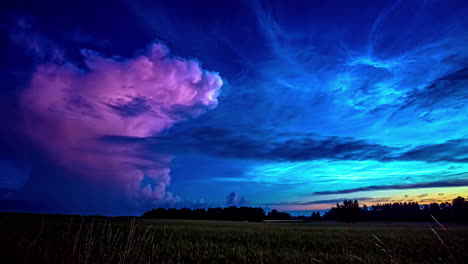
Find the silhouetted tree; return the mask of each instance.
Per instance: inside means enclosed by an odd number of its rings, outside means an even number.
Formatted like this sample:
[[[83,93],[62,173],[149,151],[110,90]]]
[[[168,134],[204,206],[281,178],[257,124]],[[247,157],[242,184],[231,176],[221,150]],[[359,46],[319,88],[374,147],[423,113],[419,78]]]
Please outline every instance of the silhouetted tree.
[[[279,212],[278,210],[274,209],[271,211],[270,211],[266,217],[266,219],[273,220],[291,220],[292,218],[292,217],[289,213],[283,212]]]
[[[458,220],[459,221],[468,221],[468,201],[464,200],[466,199],[458,195],[458,197],[454,199],[452,203],[453,205],[453,212],[454,218]]]
[[[310,215],[310,220],[313,221],[323,220],[322,219],[321,214],[318,212],[312,212],[311,217]]]
[[[361,210],[362,210],[359,206],[359,204],[357,200],[352,201],[350,200],[344,200],[342,205],[337,204],[337,216],[336,220],[338,221],[351,222],[356,222],[362,220],[362,216],[363,214]]]

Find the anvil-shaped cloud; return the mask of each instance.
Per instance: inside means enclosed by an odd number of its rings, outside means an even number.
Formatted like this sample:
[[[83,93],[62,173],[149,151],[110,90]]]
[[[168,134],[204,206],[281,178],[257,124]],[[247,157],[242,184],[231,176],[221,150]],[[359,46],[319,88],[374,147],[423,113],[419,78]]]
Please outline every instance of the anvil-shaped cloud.
[[[142,155],[137,147],[124,147],[100,141],[96,138],[103,135],[114,135],[140,137],[155,135],[174,124],[191,116],[196,116],[217,105],[217,96],[222,83],[220,76],[216,73],[203,70],[197,61],[171,57],[166,47],[159,43],[152,43],[145,52],[133,58],[127,59],[107,58],[89,50],[82,50],[85,67],[81,68],[70,63],[50,63],[39,66],[32,78],[29,88],[24,91],[21,97],[21,107],[25,130],[30,138],[39,145],[44,152],[51,156],[55,163],[72,172],[82,183],[100,186],[104,190],[110,190],[138,203],[155,201],[160,202],[172,202],[178,199],[165,189],[170,182],[170,171],[168,164],[172,157],[164,155]]]

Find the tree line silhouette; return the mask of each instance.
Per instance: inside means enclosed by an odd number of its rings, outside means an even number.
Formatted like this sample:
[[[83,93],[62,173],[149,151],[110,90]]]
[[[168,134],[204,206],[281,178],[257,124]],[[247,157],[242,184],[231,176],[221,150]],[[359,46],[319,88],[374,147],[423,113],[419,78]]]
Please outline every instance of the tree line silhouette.
[[[386,203],[369,206],[363,205],[362,207],[357,200],[344,200],[342,204],[338,204],[322,215],[318,212],[314,212],[309,216],[293,216],[286,212],[281,212],[275,209],[267,213],[261,208],[231,206],[224,208],[219,207],[204,209],[190,209],[186,208],[178,209],[171,208],[167,209],[161,208],[156,209],[146,212],[142,215],[143,218],[166,219],[219,220],[242,221],[284,220],[318,221],[319,220],[331,220],[347,222],[370,221],[432,221],[434,217],[439,221],[464,221],[468,222],[468,199],[459,196],[450,203],[446,202],[442,203],[433,203],[421,205],[416,202],[392,203]]]
[[[167,209],[161,208],[156,209],[146,212],[142,215],[143,218],[166,219],[181,219],[204,220],[219,220],[242,221],[261,221],[270,217],[274,217],[279,216],[270,214],[274,211],[279,212],[275,210],[266,215],[264,210],[262,208],[244,207],[231,206],[224,208],[219,207],[204,209],[196,209],[192,210],[187,208],[177,209],[171,208]]]
[[[450,203],[446,202],[442,203],[433,203],[421,205],[416,202],[392,203],[386,203],[369,206],[359,206],[358,201],[345,200],[342,204],[338,204],[325,213],[322,218],[325,220],[333,220],[349,222],[364,221],[430,221],[434,218],[440,221],[468,221],[468,200],[460,196],[459,196]]]

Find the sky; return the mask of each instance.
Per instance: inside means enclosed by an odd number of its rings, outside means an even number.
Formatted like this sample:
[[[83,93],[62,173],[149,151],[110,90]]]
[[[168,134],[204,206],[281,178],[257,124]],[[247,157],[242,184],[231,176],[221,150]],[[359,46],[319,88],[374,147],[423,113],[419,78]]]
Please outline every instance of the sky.
[[[468,196],[468,5],[466,1],[445,0],[405,1],[181,1],[114,1],[17,1],[1,4],[0,29],[0,79],[0,210],[34,212],[119,215],[138,214],[157,207],[198,208],[221,206],[257,206],[295,212],[325,209],[345,199],[357,199],[364,204],[412,201],[422,203],[449,201],[459,195]]]

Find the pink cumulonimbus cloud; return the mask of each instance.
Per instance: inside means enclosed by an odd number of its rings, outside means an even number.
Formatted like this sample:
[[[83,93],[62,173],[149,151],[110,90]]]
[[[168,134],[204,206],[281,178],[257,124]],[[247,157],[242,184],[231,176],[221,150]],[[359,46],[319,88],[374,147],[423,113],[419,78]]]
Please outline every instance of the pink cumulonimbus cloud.
[[[90,184],[102,184],[113,190],[118,190],[134,200],[169,201],[175,199],[166,189],[170,182],[170,156],[151,154],[134,145],[120,145],[99,140],[104,135],[139,137],[153,136],[187,118],[199,115],[208,109],[216,107],[218,94],[223,81],[217,73],[203,70],[198,62],[170,56],[167,48],[159,43],[154,43],[142,54],[130,59],[119,59],[107,58],[94,51],[82,50],[86,70],[68,62],[41,64],[34,73],[29,87],[23,92],[20,103],[23,110],[24,125],[28,135],[53,157],[56,162],[70,170]]]

